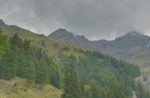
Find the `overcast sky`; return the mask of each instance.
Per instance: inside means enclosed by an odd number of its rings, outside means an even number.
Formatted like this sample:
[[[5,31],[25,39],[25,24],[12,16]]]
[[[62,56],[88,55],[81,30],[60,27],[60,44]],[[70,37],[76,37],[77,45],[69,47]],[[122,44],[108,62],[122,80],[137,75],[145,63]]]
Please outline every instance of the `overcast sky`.
[[[29,29],[37,33],[42,33],[47,35],[55,30],[59,28],[64,28],[70,31],[78,34],[82,34],[84,35],[90,39],[99,39],[104,38],[111,39],[117,36],[119,36],[130,31],[134,30],[148,34],[150,35],[150,0],[0,0],[0,18],[4,20],[7,24],[14,24],[24,28]]]

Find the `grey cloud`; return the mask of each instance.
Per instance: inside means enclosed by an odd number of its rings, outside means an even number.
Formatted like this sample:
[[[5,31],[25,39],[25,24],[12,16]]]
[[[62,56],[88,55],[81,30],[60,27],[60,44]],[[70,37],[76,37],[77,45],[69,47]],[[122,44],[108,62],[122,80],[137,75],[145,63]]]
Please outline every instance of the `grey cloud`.
[[[149,7],[150,1],[148,0],[0,0],[0,18],[4,19],[9,24],[15,24],[22,27],[33,30],[34,31],[38,33],[41,33],[48,34],[54,30],[58,28],[64,28],[69,30],[72,32],[79,34],[84,34],[90,39],[106,38],[110,39],[123,34],[129,31],[136,30],[142,32],[146,34],[149,34],[150,30],[150,18],[149,20],[150,14],[150,5]]]

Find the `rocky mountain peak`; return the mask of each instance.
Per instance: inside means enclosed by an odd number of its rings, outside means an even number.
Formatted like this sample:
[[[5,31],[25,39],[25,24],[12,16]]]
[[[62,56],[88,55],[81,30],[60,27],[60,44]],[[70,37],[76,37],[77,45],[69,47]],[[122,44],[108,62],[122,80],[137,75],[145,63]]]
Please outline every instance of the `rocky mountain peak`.
[[[72,34],[73,33],[66,31],[68,30],[63,29],[59,29],[55,31],[48,35],[49,38],[52,39],[59,40],[63,40],[68,39],[66,40],[71,39],[75,36]]]
[[[0,20],[0,26],[2,26],[7,25],[5,23],[1,18]]]
[[[132,31],[130,32],[129,32],[126,34],[122,36],[115,39],[115,41],[118,40],[116,41],[120,40],[118,41],[123,40],[133,40],[131,41],[135,40],[138,40],[147,39],[148,36],[145,35],[136,31]]]
[[[62,41],[68,42],[79,43],[83,43],[88,42],[88,38],[87,40],[84,35],[80,35],[74,34],[73,33],[68,31],[64,29],[59,29],[55,31],[48,36],[51,40],[52,39]]]
[[[142,36],[143,34],[136,31],[130,31],[132,32],[128,32],[125,36]]]

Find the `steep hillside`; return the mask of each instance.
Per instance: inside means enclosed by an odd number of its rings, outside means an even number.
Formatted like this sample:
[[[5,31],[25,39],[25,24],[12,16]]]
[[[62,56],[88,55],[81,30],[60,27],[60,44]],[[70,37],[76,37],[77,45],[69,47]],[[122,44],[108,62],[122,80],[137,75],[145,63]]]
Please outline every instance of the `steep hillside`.
[[[132,96],[132,92],[136,90],[133,79],[140,75],[139,69],[135,66],[131,64],[126,63],[120,60],[117,60],[109,56],[107,56],[97,52],[84,50],[80,49],[74,45],[71,45],[66,43],[49,40],[46,36],[33,33],[29,31],[16,26],[5,25],[3,21],[0,24],[2,24],[0,28],[2,29],[2,34],[7,36],[0,35],[6,45],[4,45],[4,50],[0,50],[3,51],[0,62],[0,78],[10,81],[16,77],[26,78],[29,87],[33,85],[39,85],[40,89],[47,85],[51,84],[60,89],[64,89],[64,93],[67,95],[71,93],[65,92],[67,88],[74,88],[74,86],[69,87],[65,84],[69,83],[77,85],[82,92],[81,98],[128,98]],[[67,69],[67,66],[72,66],[72,61],[74,62],[75,69],[72,69],[74,73],[71,73],[70,69]],[[65,75],[68,71],[70,75]],[[77,39],[84,38],[79,36]],[[73,61],[72,57],[76,59]],[[75,81],[69,79],[71,79],[77,80]],[[73,93],[78,93],[74,92],[70,92]],[[72,74],[71,78],[70,74]],[[6,39],[3,38],[6,37]]]
[[[63,42],[56,43],[58,42],[56,42],[51,40],[51,41],[47,38],[48,37],[42,34],[36,34],[28,30],[26,30],[17,26],[13,25],[6,25],[1,19],[1,24],[0,28],[1,28],[3,32],[2,33],[7,36],[10,37],[11,37],[16,34],[23,40],[27,39],[31,41],[33,43],[31,43],[34,47],[34,45],[40,47],[42,46],[42,50],[43,49],[48,52],[49,52],[48,55],[50,56],[54,56],[52,57],[58,56],[55,54],[58,54],[61,49],[67,46],[67,47],[71,50],[65,54],[68,55],[72,52],[71,51],[73,51],[73,46],[67,44],[67,45]],[[78,54],[77,52],[77,54],[75,53],[77,56]]]
[[[149,68],[150,62],[150,42],[150,37],[141,33],[134,31],[132,31],[122,36],[110,41],[104,40],[91,41],[89,40],[84,41],[84,43],[83,44],[81,40],[87,39],[85,38],[84,38],[77,41],[72,40],[74,39],[66,40],[67,35],[64,39],[59,38],[61,39],[61,43],[63,41],[67,43],[72,43],[76,45],[78,45],[84,49],[93,50],[104,53],[105,54],[115,57],[115,58],[123,60],[128,62],[131,63],[135,64],[140,67],[142,74],[138,79],[138,80],[142,82],[145,87],[149,89],[150,87],[149,82],[150,84],[150,78],[149,80],[150,74],[150,66]],[[60,41],[56,38],[59,34],[64,35],[60,32],[55,31],[47,37],[50,37],[48,38],[53,40]],[[65,34],[72,33],[65,30],[63,31],[68,33]],[[52,36],[50,35],[54,35]],[[55,35],[55,38],[54,36]]]

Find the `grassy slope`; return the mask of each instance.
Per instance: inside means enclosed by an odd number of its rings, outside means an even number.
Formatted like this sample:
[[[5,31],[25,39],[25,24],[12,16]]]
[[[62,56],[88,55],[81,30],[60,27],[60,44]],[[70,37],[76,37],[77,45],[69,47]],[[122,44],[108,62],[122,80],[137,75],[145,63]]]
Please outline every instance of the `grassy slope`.
[[[60,96],[62,93],[61,91],[51,85],[49,85],[41,89],[36,85],[30,86],[30,87],[29,89],[27,83],[25,79],[23,79],[16,77],[16,78],[10,81],[0,80],[0,98],[60,98]]]

